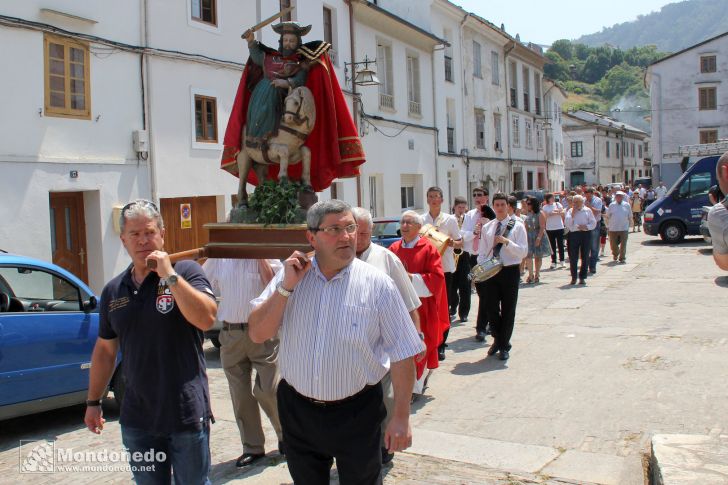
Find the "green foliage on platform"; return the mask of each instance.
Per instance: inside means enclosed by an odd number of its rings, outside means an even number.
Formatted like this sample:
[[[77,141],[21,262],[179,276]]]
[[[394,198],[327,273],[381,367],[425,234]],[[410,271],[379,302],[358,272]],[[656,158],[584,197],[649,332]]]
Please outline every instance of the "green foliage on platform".
[[[261,223],[266,225],[277,224],[299,224],[305,222],[305,212],[301,207],[298,200],[298,195],[302,188],[300,182],[289,182],[281,184],[271,180],[265,182],[257,187],[249,200],[249,209],[257,214],[256,223]]]

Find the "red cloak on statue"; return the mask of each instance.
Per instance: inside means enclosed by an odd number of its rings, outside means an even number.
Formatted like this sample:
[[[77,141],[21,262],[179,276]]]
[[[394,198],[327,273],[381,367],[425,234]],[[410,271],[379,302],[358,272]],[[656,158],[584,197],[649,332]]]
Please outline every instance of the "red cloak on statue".
[[[322,42],[311,42],[301,46],[298,51],[309,64],[306,85],[313,94],[316,110],[316,122],[304,145],[311,149],[311,183],[315,191],[321,191],[329,187],[334,179],[352,177],[360,174],[358,166],[365,162],[364,151],[356,128],[327,52],[329,45]],[[242,147],[242,129],[246,122],[249,100],[255,83],[262,78],[262,70],[249,59],[243,72],[225,134],[221,168],[239,177],[236,158]],[[288,175],[291,180],[300,180],[302,171],[302,163],[288,165]],[[270,165],[268,176],[277,181],[278,164]],[[255,185],[259,184],[255,173],[251,170],[248,177],[248,183]]]
[[[440,256],[436,248],[425,238],[420,237],[413,248],[402,248],[402,240],[394,242],[389,249],[398,256],[409,273],[420,274],[432,296],[420,298],[422,305],[418,308],[418,312],[422,331],[425,335],[426,357],[416,364],[418,380],[422,375],[425,368],[432,369],[439,367],[438,352],[438,346],[443,342],[443,334],[450,326],[445,279]]]

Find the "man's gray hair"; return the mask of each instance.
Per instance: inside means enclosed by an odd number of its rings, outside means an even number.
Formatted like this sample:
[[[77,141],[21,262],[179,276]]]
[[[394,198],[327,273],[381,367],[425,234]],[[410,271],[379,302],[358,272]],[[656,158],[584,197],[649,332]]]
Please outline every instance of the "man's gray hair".
[[[582,203],[586,200],[585,199],[583,196],[576,194],[578,195],[574,195],[572,199],[573,202],[581,201]]]
[[[352,212],[351,206],[347,203],[343,201],[335,199],[317,202],[308,209],[307,216],[307,225],[309,229],[318,229],[325,216],[329,214],[341,214],[347,212]]]
[[[406,217],[412,218],[417,225],[423,226],[424,224],[424,217],[420,214],[412,210],[408,210],[404,212],[403,212],[401,216],[400,217],[400,221],[401,221]]]
[[[162,216],[157,207],[153,202],[145,199],[137,199],[127,204],[122,208],[119,221],[120,230],[123,234],[127,220],[138,217],[144,217],[154,220],[160,230],[164,230],[164,224]]]
[[[362,221],[367,223],[369,229],[373,229],[373,222],[371,214],[367,209],[360,207],[352,207],[352,213],[354,217],[357,222]]]

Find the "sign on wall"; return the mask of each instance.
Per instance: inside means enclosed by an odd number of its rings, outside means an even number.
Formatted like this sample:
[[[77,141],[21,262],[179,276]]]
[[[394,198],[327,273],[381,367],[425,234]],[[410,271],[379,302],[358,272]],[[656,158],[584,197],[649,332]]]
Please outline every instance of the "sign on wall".
[[[188,229],[192,228],[192,223],[191,204],[187,203],[183,203],[185,204],[180,204],[180,220],[182,229]]]

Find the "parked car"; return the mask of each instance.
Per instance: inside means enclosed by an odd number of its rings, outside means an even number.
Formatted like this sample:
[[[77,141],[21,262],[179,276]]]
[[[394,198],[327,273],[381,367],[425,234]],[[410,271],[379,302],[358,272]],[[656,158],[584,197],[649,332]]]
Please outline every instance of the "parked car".
[[[544,197],[545,194],[543,190],[529,190],[525,191],[516,191],[513,195],[520,201],[527,197],[532,196],[536,198],[540,203],[543,203]]]
[[[650,177],[641,177],[633,180],[632,185],[635,187],[642,185],[644,188],[648,188],[652,186],[652,178]]]
[[[716,176],[716,167],[719,156],[708,156],[698,160],[688,168],[668,191],[665,197],[654,201],[645,209],[643,227],[645,233],[654,236],[659,235],[664,242],[671,243],[679,242],[687,235],[700,235],[703,206],[709,205],[708,192],[711,186],[717,183]]]
[[[13,254],[0,253],[0,420],[83,403],[87,397],[92,351],[97,338],[99,321],[98,300],[89,287],[78,278],[59,266],[40,260]],[[110,386],[119,402],[123,399],[124,388],[121,368],[118,364]]]
[[[709,206],[703,206],[702,208],[701,221],[699,230],[704,239],[707,244],[712,244],[711,236],[708,224],[708,214],[711,207]]]
[[[393,243],[401,237],[399,217],[387,217],[383,218],[375,218],[373,221],[373,228],[371,238],[372,242],[387,248]]]

